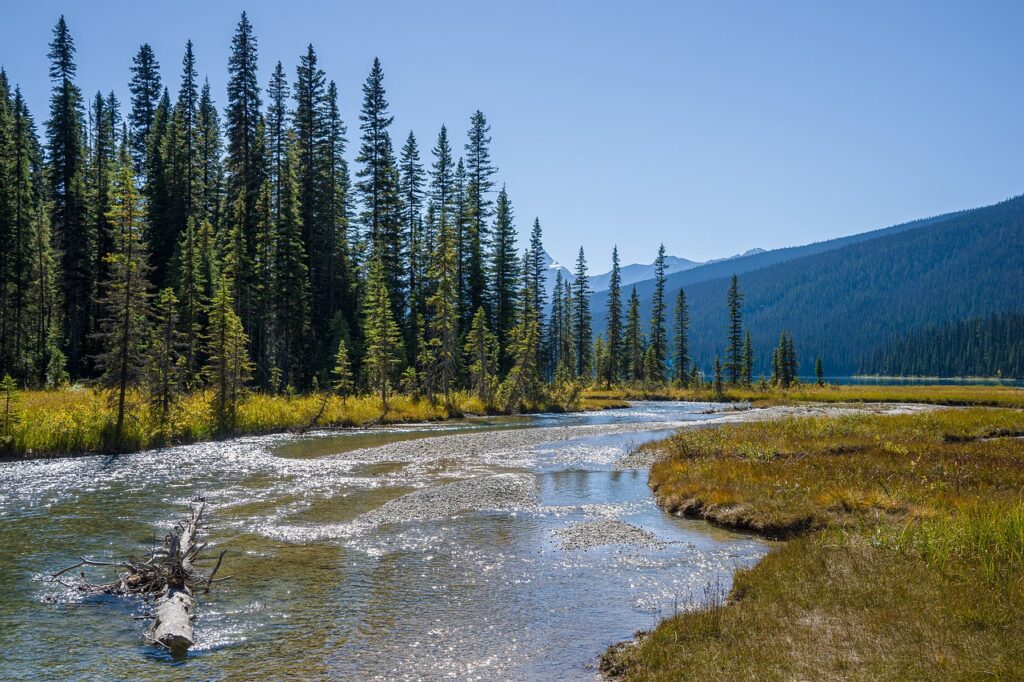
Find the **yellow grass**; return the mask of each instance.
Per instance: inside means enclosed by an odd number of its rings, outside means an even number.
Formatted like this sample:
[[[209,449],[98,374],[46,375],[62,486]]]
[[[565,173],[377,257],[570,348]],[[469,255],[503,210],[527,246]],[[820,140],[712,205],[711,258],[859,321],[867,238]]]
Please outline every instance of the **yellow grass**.
[[[651,469],[651,484],[661,505],[724,525],[792,538],[754,568],[739,572],[728,600],[668,619],[634,645],[611,649],[601,661],[606,672],[637,680],[719,679],[1017,679],[1024,664],[1024,439],[1024,412],[976,408],[909,415],[805,418],[684,432],[656,445],[666,457]]]

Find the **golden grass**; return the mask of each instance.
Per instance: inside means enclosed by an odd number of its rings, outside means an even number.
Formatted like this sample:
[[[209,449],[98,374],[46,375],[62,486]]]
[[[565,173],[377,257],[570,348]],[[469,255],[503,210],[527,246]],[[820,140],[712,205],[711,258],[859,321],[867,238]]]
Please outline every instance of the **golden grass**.
[[[897,402],[920,403],[950,406],[980,406],[1024,408],[1024,389],[1006,386],[964,385],[949,386],[925,385],[884,386],[878,385],[824,385],[803,384],[787,389],[769,387],[763,390],[757,387],[725,387],[723,400],[731,402],[749,402],[758,406],[796,404],[812,402],[831,403]],[[712,388],[688,389],[670,386],[645,387],[641,386],[618,386],[610,389],[592,388],[584,393],[585,396],[625,400],[635,399],[716,402]]]
[[[738,679],[1017,679],[1024,664],[1024,439],[1024,414],[1018,411],[974,408],[895,416],[876,415],[789,419],[771,423],[749,423],[681,433],[657,445],[667,457],[651,469],[651,483],[661,504],[680,513],[696,515],[724,525],[793,538],[752,569],[738,572],[728,601],[668,619],[634,645],[614,648],[602,658],[605,671],[637,680]]]
[[[9,435],[0,441],[0,455],[25,457],[129,451],[210,439],[217,435],[214,416],[210,406],[211,396],[207,391],[190,394],[180,400],[165,424],[161,425],[140,394],[131,393],[122,442],[116,446],[111,441],[115,416],[106,393],[82,388],[56,391],[27,391],[19,393],[17,419]],[[388,412],[383,412],[379,399],[367,396],[350,398],[330,397],[317,427],[349,427],[380,423],[425,422],[477,414],[488,414],[488,409],[470,392],[457,392],[452,395],[450,406],[400,395],[390,398]],[[252,393],[239,405],[234,435],[261,434],[305,428],[319,411],[323,394],[288,396]],[[568,408],[594,410],[625,406],[625,402],[608,399],[585,399],[570,407],[553,401],[529,405],[531,411],[563,411]]]

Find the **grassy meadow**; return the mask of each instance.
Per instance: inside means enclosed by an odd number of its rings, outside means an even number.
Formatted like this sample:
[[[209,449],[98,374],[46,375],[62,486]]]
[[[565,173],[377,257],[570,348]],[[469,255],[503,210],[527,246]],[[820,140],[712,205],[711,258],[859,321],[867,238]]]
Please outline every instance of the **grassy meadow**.
[[[70,388],[56,391],[18,391],[13,403],[10,422],[0,433],[0,455],[11,457],[37,457],[136,451],[154,447],[208,440],[226,434],[218,434],[209,392],[199,392],[182,397],[163,425],[140,394],[132,392],[121,444],[114,446],[112,438],[116,414],[107,392],[83,388]],[[468,392],[453,393],[450,405],[399,395],[390,398],[387,412],[383,410],[379,398],[366,396],[343,398],[330,396],[317,427],[353,427],[378,424],[435,421],[490,412],[477,396]],[[320,410],[325,396],[317,393],[291,396],[251,393],[239,404],[235,428],[230,435],[250,435],[302,429],[307,427]],[[556,399],[527,406],[534,412],[564,411],[569,409],[594,410],[625,406],[621,400],[585,396],[567,402]]]
[[[668,619],[634,643],[611,648],[601,661],[606,673],[634,680],[726,679],[1012,679],[1020,677],[1024,649],[1024,413],[1008,409],[967,408],[914,414],[792,418],[774,422],[748,423],[682,432],[652,446],[665,457],[651,468],[650,483],[660,504],[672,512],[788,540],[753,568],[739,572],[727,599]]]

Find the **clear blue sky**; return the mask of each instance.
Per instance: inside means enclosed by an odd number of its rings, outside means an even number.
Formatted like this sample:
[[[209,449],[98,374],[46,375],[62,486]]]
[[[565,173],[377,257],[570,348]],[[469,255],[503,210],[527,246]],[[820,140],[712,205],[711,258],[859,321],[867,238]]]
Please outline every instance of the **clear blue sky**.
[[[516,211],[520,233],[526,233],[534,215],[540,215],[549,252],[568,262],[582,243],[595,270],[606,269],[612,243],[618,243],[624,262],[649,261],[662,240],[671,254],[703,260],[755,247],[770,248],[826,239],[938,213],[990,203],[1024,191],[1024,3],[964,2],[504,2],[218,2],[103,2],[32,0],[6,3],[0,14],[0,62],[23,89],[41,128],[46,116],[48,89],[46,52],[53,23],[64,12],[78,47],[79,83],[87,94],[114,89],[125,103],[131,58],[142,41],[153,45],[173,94],[186,38],[194,40],[200,74],[208,74],[219,106],[224,105],[227,52],[239,13],[246,8],[258,34],[262,85],[279,59],[290,76],[307,43],[314,43],[328,77],[337,81],[350,138],[356,137],[361,85],[375,55],[382,59],[398,145],[412,128],[427,154],[442,121],[462,145],[470,114],[479,107],[492,122],[493,154]]]

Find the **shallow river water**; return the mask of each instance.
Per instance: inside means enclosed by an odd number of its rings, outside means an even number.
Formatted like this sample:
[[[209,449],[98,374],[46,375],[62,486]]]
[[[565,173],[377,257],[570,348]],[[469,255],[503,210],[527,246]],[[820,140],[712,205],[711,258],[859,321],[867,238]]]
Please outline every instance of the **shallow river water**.
[[[707,419],[706,404],[637,402],[629,409],[579,415],[549,415],[370,430],[256,437],[143,452],[134,455],[0,463],[0,679],[268,679],[594,679],[596,658],[606,646],[729,587],[734,569],[755,563],[768,549],[764,542],[665,514],[653,503],[645,470],[618,470],[615,463],[635,445]],[[220,575],[233,575],[199,602],[195,646],[185,661],[175,661],[143,642],[143,603],[113,598],[87,598],[45,581],[45,576],[85,556],[102,560],[142,554],[187,512],[187,502],[200,494],[209,504],[205,537],[216,550],[228,549]],[[603,520],[621,521],[634,527],[590,523]],[[628,529],[623,537],[607,528]]]

